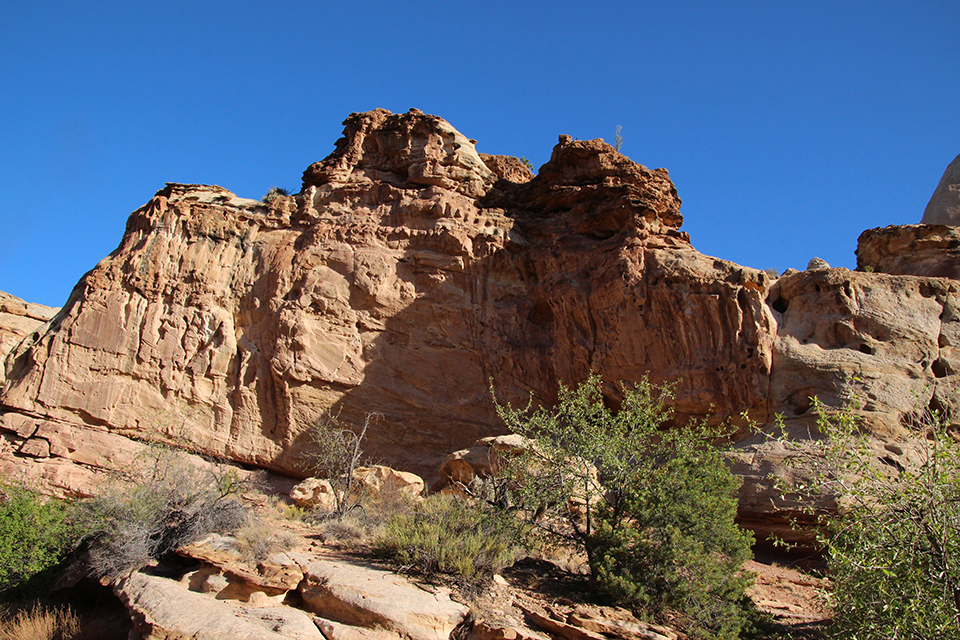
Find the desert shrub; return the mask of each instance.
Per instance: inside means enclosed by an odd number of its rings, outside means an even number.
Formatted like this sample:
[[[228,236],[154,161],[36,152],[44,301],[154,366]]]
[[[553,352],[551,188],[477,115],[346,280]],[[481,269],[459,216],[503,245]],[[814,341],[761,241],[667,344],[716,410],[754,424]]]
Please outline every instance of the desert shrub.
[[[828,437],[794,449],[799,459],[813,471],[812,480],[804,485],[783,485],[784,490],[807,498],[827,492],[837,496],[838,513],[823,515],[819,540],[826,552],[832,589],[828,594],[835,611],[830,636],[854,640],[944,638],[960,638],[960,444],[948,431],[949,418],[941,411],[920,410],[913,425],[922,450],[919,464],[909,468],[872,449],[867,438],[861,434],[855,414],[847,410],[834,411],[814,398],[812,406],[820,433]]]
[[[262,202],[267,203],[279,196],[287,196],[291,194],[288,189],[282,187],[274,186],[265,194],[261,200]]]
[[[498,412],[509,429],[532,439],[532,445],[501,463],[505,492],[498,500],[521,512],[550,538],[573,543],[585,551],[596,588],[608,601],[644,609],[680,611],[687,619],[691,632],[735,639],[744,621],[745,592],[751,577],[740,569],[749,556],[753,537],[735,524],[739,481],[724,463],[721,450],[712,443],[729,435],[727,429],[696,420],[681,428],[664,428],[672,414],[668,404],[673,390],[642,380],[624,391],[619,411],[610,410],[604,403],[601,378],[593,373],[574,390],[561,385],[557,406],[519,409],[498,405]]]
[[[359,432],[341,426],[337,415],[328,414],[322,417],[311,431],[310,435],[313,446],[306,456],[308,463],[317,475],[328,479],[332,485],[335,502],[333,516],[339,519],[359,505],[363,495],[355,477],[355,470],[364,462],[364,454],[362,444],[371,422],[382,417],[377,413],[368,413]]]
[[[137,463],[135,471],[113,484],[108,485],[96,496],[81,503],[80,515],[88,536],[91,566],[96,576],[113,578],[157,560],[211,532],[231,532],[247,522],[247,510],[236,497],[241,487],[233,473],[219,474],[197,466],[181,451],[153,445]]]
[[[339,517],[326,517],[322,516],[311,518],[316,530],[324,542],[354,542],[368,539],[381,529],[382,521],[378,516],[371,517],[366,512],[355,511]]]
[[[512,564],[521,552],[519,529],[515,520],[505,514],[478,504],[470,504],[456,496],[436,494],[414,506],[411,513],[401,513],[387,521],[375,544],[378,553],[406,569],[430,578],[443,574],[454,577],[462,586],[479,588],[489,581],[495,573]]]
[[[237,542],[237,547],[242,558],[253,563],[264,561],[273,554],[290,550],[294,547],[296,539],[295,535],[255,518],[251,518],[247,523],[236,530],[233,535]]]
[[[75,544],[81,531],[72,518],[70,505],[62,500],[52,499],[45,500],[38,492],[22,484],[0,483],[0,591],[20,590],[27,587],[27,583],[36,576],[58,564]]]

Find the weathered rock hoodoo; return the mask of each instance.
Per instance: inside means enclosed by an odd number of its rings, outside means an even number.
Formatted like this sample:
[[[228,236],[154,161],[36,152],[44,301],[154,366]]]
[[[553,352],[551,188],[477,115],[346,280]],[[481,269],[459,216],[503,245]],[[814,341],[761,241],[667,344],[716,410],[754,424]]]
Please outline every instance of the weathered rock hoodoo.
[[[761,424],[784,412],[790,425],[807,425],[812,394],[834,405],[859,394],[865,401],[864,414],[878,437],[894,438],[904,414],[938,394],[937,383],[953,378],[960,335],[957,286],[952,280],[826,269],[806,271],[774,281],[763,272],[699,254],[681,230],[680,199],[666,171],[636,164],[602,141],[575,141],[565,135],[535,178],[514,158],[480,155],[472,142],[436,116],[379,110],[351,115],[333,154],[304,171],[302,192],[265,201],[245,200],[219,187],[170,184],[130,217],[121,246],[85,276],[47,330],[22,342],[7,358],[0,420],[8,461],[28,454],[50,485],[76,491],[60,470],[73,460],[89,469],[111,466],[107,444],[94,455],[78,444],[87,434],[101,442],[135,439],[186,441],[198,451],[296,475],[301,471],[308,430],[324,412],[360,424],[368,411],[382,414],[369,433],[368,451],[380,461],[432,477],[444,455],[501,430],[491,404],[490,380],[501,400],[524,401],[530,392],[545,403],[555,398],[557,381],[577,382],[592,368],[609,381],[610,401],[617,402],[617,380],[679,381],[676,398],[677,417],[712,414],[723,420],[746,411]],[[757,524],[777,508],[763,475],[783,457],[768,443],[744,442],[744,516]]]

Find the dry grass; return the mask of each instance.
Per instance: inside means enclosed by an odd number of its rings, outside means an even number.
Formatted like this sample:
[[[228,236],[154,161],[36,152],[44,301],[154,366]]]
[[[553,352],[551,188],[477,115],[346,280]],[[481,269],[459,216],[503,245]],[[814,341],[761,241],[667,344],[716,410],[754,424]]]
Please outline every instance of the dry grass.
[[[254,520],[236,531],[234,535],[238,543],[237,547],[241,557],[248,561],[261,562],[276,553],[288,551],[296,545],[296,536],[286,531],[281,530],[272,526],[268,523],[258,519]]]
[[[31,608],[19,611],[13,614],[5,613],[0,618],[0,640],[73,640],[80,637],[81,631],[81,625],[79,617],[68,607],[46,607],[35,603]]]

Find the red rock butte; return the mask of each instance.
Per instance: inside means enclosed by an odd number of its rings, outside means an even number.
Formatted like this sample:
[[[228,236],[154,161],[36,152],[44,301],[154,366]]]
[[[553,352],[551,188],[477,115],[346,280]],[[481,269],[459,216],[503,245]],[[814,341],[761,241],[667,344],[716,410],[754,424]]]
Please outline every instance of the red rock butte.
[[[949,406],[958,363],[960,298],[953,278],[948,253],[930,248],[950,241],[951,227],[898,227],[860,242],[861,270],[815,269],[780,277],[697,253],[681,228],[680,199],[666,169],[646,169],[601,141],[561,140],[535,177],[517,158],[479,154],[471,141],[438,116],[377,110],[350,115],[333,154],[305,169],[300,193],[250,201],[217,186],[169,184],[130,216],[121,245],[82,278],[61,310],[8,353],[0,403],[0,473],[24,469],[60,493],[86,494],[106,468],[114,468],[143,441],[172,442],[201,453],[292,475],[303,475],[309,428],[324,414],[336,414],[344,424],[360,424],[369,411],[383,415],[370,429],[367,449],[375,460],[434,479],[444,455],[502,431],[490,395],[491,384],[501,402],[554,401],[559,380],[575,385],[592,369],[603,376],[610,402],[617,403],[621,385],[648,375],[656,382],[676,382],[676,423],[707,414],[720,421],[743,414],[766,426],[780,413],[797,434],[812,426],[811,395],[834,407],[858,397],[868,428],[891,457],[910,456],[909,447],[889,444],[906,435],[901,423],[919,404]],[[766,475],[786,472],[778,444],[744,432],[735,467],[746,481],[740,498],[743,523],[770,532],[795,506],[781,500]]]

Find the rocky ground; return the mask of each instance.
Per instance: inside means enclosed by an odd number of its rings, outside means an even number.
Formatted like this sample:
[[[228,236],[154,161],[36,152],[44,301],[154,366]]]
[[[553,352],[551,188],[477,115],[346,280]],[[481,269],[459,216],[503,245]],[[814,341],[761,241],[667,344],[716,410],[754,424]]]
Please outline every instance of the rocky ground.
[[[465,588],[455,580],[425,581],[374,558],[370,549],[376,517],[309,523],[285,499],[250,492],[243,497],[257,517],[258,526],[231,536],[213,534],[180,550],[181,563],[146,567],[112,583],[112,589],[128,616],[101,607],[87,622],[98,627],[101,637],[177,640],[228,639],[303,640],[544,640],[551,638],[566,640],[673,640],[685,638],[669,616],[652,622],[639,619],[627,610],[591,604],[589,583],[575,558],[526,557],[497,575],[485,591]],[[744,567],[758,576],[750,594],[759,610],[771,616],[770,637],[813,637],[827,614],[819,595],[823,586],[822,580],[764,557]]]

